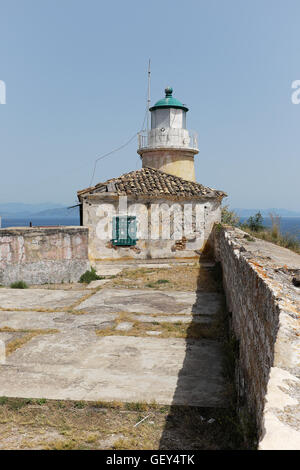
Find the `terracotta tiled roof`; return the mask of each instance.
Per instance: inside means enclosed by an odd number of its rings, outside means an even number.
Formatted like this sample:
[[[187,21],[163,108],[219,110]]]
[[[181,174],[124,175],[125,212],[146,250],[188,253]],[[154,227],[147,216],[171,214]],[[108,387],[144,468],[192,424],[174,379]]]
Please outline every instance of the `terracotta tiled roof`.
[[[77,193],[79,198],[86,195],[104,192],[111,192],[120,195],[126,195],[147,196],[156,198],[162,196],[174,196],[188,198],[201,197],[214,197],[221,198],[227,196],[223,191],[219,191],[202,185],[198,183],[185,180],[184,179],[161,171],[156,169],[146,167],[132,172],[121,175],[121,176],[82,190]]]

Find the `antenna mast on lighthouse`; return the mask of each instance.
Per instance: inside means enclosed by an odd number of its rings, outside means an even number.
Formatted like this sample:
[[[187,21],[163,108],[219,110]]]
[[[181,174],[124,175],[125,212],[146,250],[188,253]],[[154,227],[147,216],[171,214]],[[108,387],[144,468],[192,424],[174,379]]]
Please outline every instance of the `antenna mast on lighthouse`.
[[[151,100],[150,96],[151,76],[151,72],[150,68],[151,64],[151,59],[149,59],[148,68],[148,91],[147,108],[147,130],[149,133],[150,115],[150,111],[149,111]]]

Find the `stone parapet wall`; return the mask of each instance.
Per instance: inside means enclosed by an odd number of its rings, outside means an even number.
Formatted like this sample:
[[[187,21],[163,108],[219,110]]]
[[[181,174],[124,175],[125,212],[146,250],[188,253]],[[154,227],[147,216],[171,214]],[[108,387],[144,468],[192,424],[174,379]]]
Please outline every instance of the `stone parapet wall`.
[[[13,282],[22,280],[30,284],[40,284],[49,283],[72,282],[78,281],[81,274],[89,269],[88,252],[88,229],[84,227],[37,227],[29,228],[22,227],[18,228],[12,228],[0,229],[0,285],[9,285]]]
[[[237,341],[236,384],[240,414],[247,409],[247,415],[253,418],[256,424],[259,436],[259,449],[300,449],[300,288],[293,285],[292,279],[300,270],[300,256],[286,249],[264,241],[253,238],[241,230],[225,227],[217,227],[215,253],[222,266],[224,287],[232,332]]]

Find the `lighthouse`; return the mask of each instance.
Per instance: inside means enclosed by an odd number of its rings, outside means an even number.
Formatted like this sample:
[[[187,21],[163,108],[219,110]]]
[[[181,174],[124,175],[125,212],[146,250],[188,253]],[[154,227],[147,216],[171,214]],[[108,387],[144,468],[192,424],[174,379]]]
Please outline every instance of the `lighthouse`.
[[[138,153],[141,156],[143,168],[149,167],[160,170],[171,175],[177,176],[189,181],[195,181],[194,156],[199,152],[196,133],[187,130],[186,125],[186,115],[188,108],[173,96],[173,90],[170,86],[165,89],[165,98],[158,101],[149,109],[151,116],[151,129],[140,133],[139,132]]]
[[[194,157],[198,153],[197,136],[186,128],[187,106],[174,98],[172,88],[166,87],[164,98],[156,102],[149,110],[151,114],[151,126],[147,125],[147,130],[139,133],[138,152],[142,160],[142,168],[114,177],[77,192],[81,208],[82,224],[89,228],[89,259],[95,266],[103,260],[113,260],[186,258],[197,259],[202,251],[208,252],[213,249],[211,236],[214,224],[221,221],[221,203],[226,194],[222,191],[207,187],[195,181]]]

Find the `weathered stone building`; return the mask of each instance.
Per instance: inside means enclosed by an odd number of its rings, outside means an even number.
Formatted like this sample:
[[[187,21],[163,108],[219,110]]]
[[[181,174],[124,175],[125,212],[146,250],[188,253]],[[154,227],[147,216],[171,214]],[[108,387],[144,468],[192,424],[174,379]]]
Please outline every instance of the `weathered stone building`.
[[[151,108],[151,130],[139,134],[139,147],[138,152],[142,160],[142,169],[114,178],[78,192],[78,196],[81,206],[81,224],[89,228],[89,260],[94,262],[106,259],[133,258],[141,259],[152,258],[193,258],[202,251],[207,243],[214,223],[220,220],[221,212],[220,206],[225,193],[202,185],[195,181],[194,157],[198,152],[196,134],[190,134],[186,127],[186,113],[189,109],[173,97],[171,88],[166,88],[166,97],[158,102]]]

